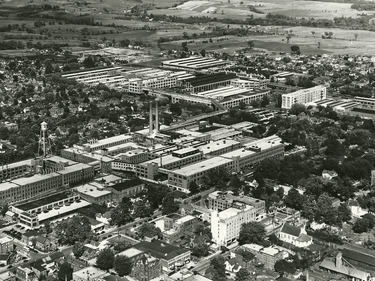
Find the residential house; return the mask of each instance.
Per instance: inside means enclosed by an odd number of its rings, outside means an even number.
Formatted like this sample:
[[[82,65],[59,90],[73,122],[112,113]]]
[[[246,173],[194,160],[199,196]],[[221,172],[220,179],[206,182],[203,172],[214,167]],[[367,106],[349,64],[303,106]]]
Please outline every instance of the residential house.
[[[225,267],[226,271],[228,271],[232,272],[237,273],[242,267],[239,260],[235,257],[225,261]]]
[[[331,180],[339,175],[334,171],[327,170],[323,170],[322,175],[322,177],[327,179]]]
[[[53,243],[52,242],[49,238],[43,235],[38,235],[35,240],[35,247],[40,250],[40,251],[45,252],[49,251],[51,248]]]
[[[293,245],[297,247],[307,247],[313,243],[312,238],[311,236],[307,235],[305,228],[305,226],[299,227],[291,225],[285,222],[284,223],[278,235],[279,239],[285,242]]]

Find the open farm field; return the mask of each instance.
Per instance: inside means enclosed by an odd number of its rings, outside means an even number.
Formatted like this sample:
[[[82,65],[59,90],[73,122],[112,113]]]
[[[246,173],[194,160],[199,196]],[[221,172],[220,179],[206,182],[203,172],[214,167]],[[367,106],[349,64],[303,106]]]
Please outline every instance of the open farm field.
[[[207,51],[215,51],[226,52],[231,54],[236,51],[248,47],[247,41],[253,40],[256,50],[264,50],[272,52],[290,52],[290,48],[293,44],[284,42],[280,39],[279,41],[272,37],[258,36],[250,38],[241,37],[237,37],[227,36],[229,40],[225,41],[221,41],[217,42],[217,38],[212,38],[213,43],[202,43],[203,39],[198,39],[194,42],[188,44],[189,50],[197,51],[198,52],[204,49]],[[306,43],[299,45],[302,53],[311,54],[319,54],[330,53],[330,51],[316,48],[316,47]],[[161,47],[167,49],[180,49],[181,45],[184,40],[179,41],[171,42],[161,44]]]
[[[351,3],[322,2],[314,1],[293,1],[283,0],[241,1],[237,0],[228,2],[219,0],[212,0],[210,1],[188,1],[168,11],[163,11],[163,13],[167,14],[183,16],[205,16],[221,18],[231,17],[235,16],[243,19],[251,15],[255,17],[264,17],[267,13],[278,14],[300,18],[304,17],[307,18],[311,17],[325,19],[332,19],[336,17],[357,17],[358,11],[351,9]],[[249,11],[249,5],[253,5],[258,12]],[[162,11],[151,11],[154,13],[159,13]],[[371,11],[366,14],[373,14]],[[178,11],[185,11],[183,12],[176,12]]]

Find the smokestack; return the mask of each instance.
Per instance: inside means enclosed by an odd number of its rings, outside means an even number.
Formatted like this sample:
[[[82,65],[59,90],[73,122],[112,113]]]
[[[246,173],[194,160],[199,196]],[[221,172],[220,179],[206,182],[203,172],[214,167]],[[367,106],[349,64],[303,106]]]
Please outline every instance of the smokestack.
[[[149,116],[150,114],[149,119],[149,133],[152,134],[153,128],[153,124],[152,109],[152,104],[150,101],[150,111]]]
[[[156,103],[155,108],[156,112],[155,115],[156,113],[155,120],[155,131],[156,133],[159,132],[159,127],[158,112],[158,100],[156,100]]]

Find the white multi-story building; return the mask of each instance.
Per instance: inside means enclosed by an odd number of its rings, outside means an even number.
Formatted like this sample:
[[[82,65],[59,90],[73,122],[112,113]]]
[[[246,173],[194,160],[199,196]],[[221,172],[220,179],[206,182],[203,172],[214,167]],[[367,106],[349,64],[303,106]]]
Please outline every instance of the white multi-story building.
[[[217,245],[221,245],[225,246],[229,245],[234,242],[239,236],[241,225],[248,222],[255,221],[256,217],[256,208],[245,204],[237,203],[232,207],[220,212],[214,211],[211,217],[211,225],[212,239]]]
[[[298,91],[282,95],[282,108],[289,109],[291,108],[293,104],[297,103],[305,105],[309,103],[314,102],[321,100],[326,99],[326,87],[322,86],[323,85],[319,85],[311,88],[298,90]]]

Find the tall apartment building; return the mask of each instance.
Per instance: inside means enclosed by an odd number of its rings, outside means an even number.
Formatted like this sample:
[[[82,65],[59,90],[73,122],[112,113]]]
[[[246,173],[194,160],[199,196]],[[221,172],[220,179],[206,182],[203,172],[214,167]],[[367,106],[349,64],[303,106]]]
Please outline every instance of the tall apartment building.
[[[256,209],[253,207],[245,204],[239,203],[235,203],[229,208],[225,210],[220,212],[214,211],[211,217],[211,225],[212,239],[217,245],[221,245],[225,246],[229,245],[234,242],[238,239],[241,227],[242,224],[248,222],[255,221],[256,215]]]
[[[248,205],[254,208],[255,212],[255,220],[259,221],[265,217],[266,213],[265,204],[264,200],[254,198],[246,196],[236,196],[231,192],[216,191],[209,194],[207,198],[208,200],[208,208],[215,211],[222,211],[227,209],[239,203]]]
[[[282,108],[289,109],[293,106],[292,105],[296,103],[305,104],[305,105],[311,102],[315,102],[321,100],[326,99],[326,87],[322,86],[323,85],[319,85],[311,88],[298,90],[298,91],[282,95]]]

